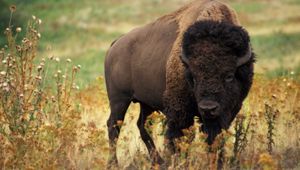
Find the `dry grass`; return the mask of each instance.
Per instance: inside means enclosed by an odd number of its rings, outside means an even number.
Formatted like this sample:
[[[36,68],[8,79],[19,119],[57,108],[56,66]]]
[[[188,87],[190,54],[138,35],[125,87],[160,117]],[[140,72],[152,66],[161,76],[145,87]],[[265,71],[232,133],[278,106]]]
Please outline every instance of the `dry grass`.
[[[198,131],[199,125],[197,124],[186,131],[187,134],[196,134],[196,137],[190,145],[184,142],[186,139],[178,143],[179,147],[187,151],[187,159],[182,155],[171,159],[171,167],[177,169],[185,168],[196,169],[206,169],[209,167],[216,168],[218,165],[218,160],[222,150],[223,169],[234,169],[238,167],[242,169],[297,169],[300,165],[300,138],[299,131],[300,125],[298,122],[300,118],[300,93],[299,95],[300,84],[294,81],[295,77],[291,76],[269,80],[261,76],[256,76],[253,87],[246,101],[243,108],[232,125],[230,131],[222,133],[212,148],[213,153],[207,152],[210,148],[204,143],[205,135]],[[123,125],[118,144],[118,155],[121,167],[128,167],[136,169],[147,169],[151,167],[146,149],[140,138],[136,123],[139,111],[138,105],[134,104],[129,108]],[[92,120],[96,123],[99,128],[106,132],[105,120],[108,118],[109,110],[107,100],[104,89],[94,87],[80,93],[80,95],[83,103],[94,109],[89,110],[89,117],[85,116],[85,121]],[[152,135],[162,155],[163,153],[163,123],[164,117],[158,113],[154,113],[150,118]],[[100,77],[100,83],[104,82]],[[98,96],[91,95],[89,94],[98,94]],[[95,98],[99,99],[96,103]],[[107,140],[107,135],[104,139]]]

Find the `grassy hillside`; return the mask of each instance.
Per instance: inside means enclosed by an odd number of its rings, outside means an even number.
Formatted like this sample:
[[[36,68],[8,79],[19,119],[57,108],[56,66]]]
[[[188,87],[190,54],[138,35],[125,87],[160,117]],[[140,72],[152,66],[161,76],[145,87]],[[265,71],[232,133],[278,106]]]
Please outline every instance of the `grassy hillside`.
[[[32,14],[42,19],[43,23],[40,50],[45,55],[52,55],[63,58],[70,58],[76,63],[82,65],[82,73],[80,73],[80,84],[82,87],[95,80],[95,77],[103,74],[103,59],[106,51],[113,40],[134,28],[149,22],[162,15],[172,11],[178,8],[189,1],[181,0],[149,0],[145,1],[131,0],[100,0],[78,1],[66,0],[62,1],[30,0],[26,1],[16,0],[3,0],[3,4],[1,12],[1,18],[5,15],[9,18],[9,13],[8,9],[5,5],[12,4],[16,4],[18,9],[14,18],[18,21],[16,26],[23,25],[24,28],[27,23],[21,23],[19,18],[30,18]],[[237,11],[242,24],[251,34],[254,49],[257,54],[256,72],[261,73],[265,73],[272,77],[285,74],[293,70],[295,74],[299,74],[300,66],[300,12],[300,0],[281,0],[263,1],[255,0],[251,1],[243,0],[235,0],[233,1],[226,1]],[[2,38],[1,45],[5,44]],[[0,20],[3,22],[8,20]]]

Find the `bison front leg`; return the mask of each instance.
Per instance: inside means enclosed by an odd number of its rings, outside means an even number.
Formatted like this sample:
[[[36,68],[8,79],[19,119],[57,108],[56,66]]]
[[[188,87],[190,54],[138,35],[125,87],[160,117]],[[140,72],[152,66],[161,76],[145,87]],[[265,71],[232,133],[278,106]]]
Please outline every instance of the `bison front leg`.
[[[170,89],[165,91],[164,96],[164,114],[166,115],[167,119],[167,129],[165,139],[166,137],[166,142],[168,150],[171,154],[177,153],[175,152],[180,150],[176,148],[175,143],[175,139],[177,139],[183,136],[184,135],[183,130],[183,129],[187,129],[193,125],[194,123],[194,119],[195,115],[197,112],[197,105],[193,99],[193,95],[187,91],[178,89],[176,87],[175,89],[170,88]]]
[[[187,129],[192,126],[193,126],[194,122],[194,116],[192,115],[186,115],[179,118],[168,118],[168,115],[167,118],[167,129],[165,139],[166,137],[166,141],[168,152],[173,155],[174,154],[178,152],[181,152],[181,149],[176,147],[175,142],[175,140],[180,138],[180,137],[184,136],[183,130],[186,129]],[[194,139],[192,139],[188,141],[190,142]]]

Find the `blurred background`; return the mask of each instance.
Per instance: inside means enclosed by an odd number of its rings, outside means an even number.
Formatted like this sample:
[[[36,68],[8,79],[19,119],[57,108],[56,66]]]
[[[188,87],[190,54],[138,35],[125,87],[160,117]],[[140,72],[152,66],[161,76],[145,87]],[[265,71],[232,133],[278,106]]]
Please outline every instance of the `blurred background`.
[[[34,15],[42,19],[40,51],[43,57],[52,56],[72,59],[75,64],[80,64],[82,68],[78,78],[80,87],[85,87],[94,82],[96,78],[103,75],[103,62],[105,54],[112,41],[134,28],[155,20],[155,19],[176,9],[189,2],[189,0],[88,0],[84,1],[74,0],[25,0],[0,0],[0,30],[5,30],[8,24],[10,16],[9,5],[14,4],[18,7],[13,17],[13,26],[26,28],[26,21]],[[236,10],[242,24],[249,32],[251,36],[253,47],[257,55],[256,73],[263,74],[270,78],[291,74],[296,75],[300,74],[300,0],[222,0]],[[1,36],[0,42],[0,46],[6,44],[5,36]]]

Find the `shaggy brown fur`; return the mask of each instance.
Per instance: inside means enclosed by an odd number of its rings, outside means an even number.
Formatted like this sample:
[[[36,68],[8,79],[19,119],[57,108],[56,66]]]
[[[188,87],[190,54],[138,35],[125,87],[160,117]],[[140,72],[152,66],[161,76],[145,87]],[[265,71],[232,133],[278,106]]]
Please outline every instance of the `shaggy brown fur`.
[[[221,128],[227,128],[235,115],[240,109],[242,101],[248,93],[251,84],[253,69],[253,57],[247,63],[240,67],[236,73],[239,85],[236,90],[242,89],[241,96],[237,93],[232,93],[233,96],[238,96],[236,100],[241,102],[239,103],[225,109],[233,111],[231,116],[221,116],[220,120],[204,120],[199,113],[198,107],[203,89],[210,91],[218,91],[221,87],[215,85],[221,83],[216,80],[210,80],[205,77],[208,76],[214,77],[214,72],[217,76],[220,72],[229,71],[233,72],[232,68],[236,68],[237,57],[244,55],[248,49],[249,40],[247,34],[239,25],[235,12],[226,5],[217,1],[211,0],[196,0],[176,11],[170,14],[164,16],[151,23],[136,29],[121,37],[113,43],[105,58],[105,74],[107,90],[110,103],[111,113],[107,123],[112,157],[111,161],[117,162],[116,153],[116,141],[120,131],[120,127],[116,125],[118,121],[123,120],[130,102],[139,102],[141,107],[140,116],[137,123],[143,140],[154,162],[162,163],[163,161],[156,149],[153,141],[145,129],[144,126],[147,116],[156,110],[162,111],[167,116],[168,122],[168,129],[166,137],[170,142],[170,149],[174,151],[173,139],[182,136],[181,130],[190,126],[193,124],[194,116],[199,116],[206,126],[202,127],[203,132],[210,134],[208,143],[212,142],[215,135],[219,133]],[[235,36],[224,44],[218,42],[226,40],[209,38],[205,41],[203,37],[197,39],[198,31],[189,30],[198,26],[202,27],[213,26],[216,34],[229,36],[233,33],[240,33]],[[190,74],[199,73],[196,83],[201,84],[201,88],[195,91],[192,90],[194,76]],[[185,49],[184,53],[190,62],[183,64],[182,58],[182,48]],[[189,37],[187,33],[191,33],[191,37],[196,37],[196,43],[190,40],[194,38],[187,38],[184,42],[183,37]],[[206,56],[207,58],[200,57],[193,59],[191,54]],[[241,49],[241,54],[235,53],[242,46],[247,48]],[[218,27],[224,28],[228,32],[222,32]],[[208,36],[212,36],[209,31],[205,31]],[[237,41],[241,46],[233,46]],[[209,59],[209,56],[214,56],[215,59]],[[207,69],[206,65],[214,67]],[[200,65],[203,70],[198,70]],[[221,58],[215,58],[220,54]],[[228,104],[228,98],[224,103]],[[247,40],[242,42],[241,38]],[[221,62],[227,66],[223,67]],[[186,45],[181,44],[187,41]],[[242,86],[243,82],[247,85]],[[201,76],[201,73],[206,76]]]
[[[187,113],[182,113],[183,110],[188,112],[195,111],[189,107],[193,103],[190,103],[183,99],[191,98],[190,94],[186,93],[187,85],[184,80],[185,80],[184,73],[185,69],[179,57],[182,52],[182,43],[183,35],[187,28],[197,21],[201,21],[208,20],[231,23],[235,25],[239,25],[236,14],[232,9],[225,4],[215,1],[206,0],[202,1],[196,0],[187,5],[174,13],[167,16],[171,17],[175,19],[179,26],[178,35],[176,40],[171,51],[170,56],[167,62],[166,77],[166,89],[164,93],[164,105],[168,111],[166,112],[182,114],[179,117],[188,116],[189,122],[185,122],[183,126],[179,128],[181,129],[186,128],[193,124],[193,116]],[[171,134],[171,138],[180,136],[183,134],[180,132],[174,132]],[[173,126],[178,125],[178,121],[173,122],[175,123],[170,123],[169,128],[173,129]],[[161,18],[164,19],[165,17]]]

